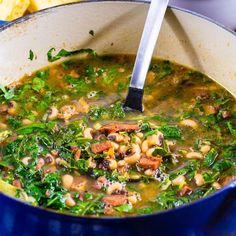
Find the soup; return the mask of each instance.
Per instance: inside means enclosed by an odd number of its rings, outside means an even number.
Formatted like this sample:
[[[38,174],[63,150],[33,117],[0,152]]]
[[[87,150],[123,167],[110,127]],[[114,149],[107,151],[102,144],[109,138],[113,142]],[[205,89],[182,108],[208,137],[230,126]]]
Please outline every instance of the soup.
[[[236,133],[236,107],[235,98],[208,77],[187,67],[164,60],[153,60],[150,66],[145,87],[144,100],[144,113],[127,112],[122,108],[127,91],[134,62],[134,56],[120,55],[96,56],[92,50],[85,49],[76,52],[90,54],[82,58],[71,59],[36,72],[7,87],[1,87],[0,106],[0,191],[22,199],[36,206],[74,215],[107,216],[122,216],[152,213],[180,206],[211,194],[235,179]],[[55,61],[62,56],[68,56],[65,52],[52,57],[53,48],[48,54],[49,61]]]

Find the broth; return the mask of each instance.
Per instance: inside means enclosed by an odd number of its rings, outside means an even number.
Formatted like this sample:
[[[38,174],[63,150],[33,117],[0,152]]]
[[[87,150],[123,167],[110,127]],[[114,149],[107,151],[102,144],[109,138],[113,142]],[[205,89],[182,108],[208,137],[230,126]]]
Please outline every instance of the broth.
[[[109,55],[107,56],[89,56],[83,59],[71,59],[56,65],[38,71],[31,76],[27,76],[6,88],[1,87],[0,106],[0,190],[41,207],[77,215],[108,216],[120,216],[146,214],[180,206],[211,194],[235,179],[236,133],[236,107],[235,98],[228,92],[205,75],[181,65],[163,60],[153,60],[148,73],[144,96],[144,113],[125,112],[122,105],[126,96],[135,57],[127,55]]]

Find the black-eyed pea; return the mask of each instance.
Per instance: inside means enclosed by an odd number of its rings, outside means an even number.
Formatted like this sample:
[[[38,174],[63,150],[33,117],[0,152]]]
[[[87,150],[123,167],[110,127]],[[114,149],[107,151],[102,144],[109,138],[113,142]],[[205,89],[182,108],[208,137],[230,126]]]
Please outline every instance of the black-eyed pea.
[[[36,168],[37,170],[41,170],[45,163],[45,162],[43,158],[39,158],[37,161]]]
[[[149,145],[147,140],[144,140],[142,143],[141,148],[143,153],[147,153],[145,152],[149,149]]]
[[[204,154],[208,153],[209,152],[211,148],[210,145],[203,145],[200,147],[200,151]]]
[[[129,147],[124,145],[120,145],[118,151],[120,153],[126,153],[128,151]]]
[[[164,138],[163,134],[160,132],[156,133],[158,134],[154,134],[147,137],[147,139],[149,147],[151,146],[158,145],[156,146],[161,146]]]
[[[185,119],[179,122],[179,124],[183,126],[190,127],[194,129],[197,129],[198,127],[197,121],[196,123],[194,120],[190,119]]]
[[[203,153],[195,152],[190,152],[186,154],[186,158],[189,159],[202,159],[205,157],[201,154]]]
[[[48,120],[53,120],[57,119],[59,111],[58,110],[56,107],[51,107],[48,113]]]
[[[124,159],[127,164],[132,165],[136,163],[140,158],[141,157],[140,153],[133,153],[133,154],[126,156]]]
[[[52,166],[56,164],[56,162],[54,156],[48,153],[45,157],[45,159],[44,160],[46,165]]]
[[[27,166],[28,166],[29,163],[31,159],[31,157],[23,157],[25,158],[21,158],[23,159],[21,160],[24,165]]]
[[[149,169],[145,170],[144,174],[148,176],[152,176],[153,174],[153,170]]]
[[[65,203],[68,207],[72,207],[76,205],[76,203],[74,199],[72,197],[70,193],[67,193],[65,196]]]
[[[121,167],[125,166],[126,163],[125,160],[119,160],[121,161],[117,161],[119,162],[117,163],[119,167]]]
[[[124,141],[125,137],[124,136],[117,133],[110,133],[107,137],[109,140],[114,141],[119,143]]]
[[[142,177],[138,174],[132,174],[128,176],[130,177],[129,178],[132,180],[138,180]]]
[[[142,144],[142,142],[140,138],[136,135],[134,137],[135,139],[135,143],[139,145],[140,147]]]
[[[112,170],[117,169],[118,165],[117,166],[117,161],[113,159],[110,159],[109,162],[109,169]]]
[[[8,114],[12,115],[16,115],[17,111],[17,103],[14,101],[10,101],[8,107],[8,111],[7,109]]]
[[[120,73],[124,73],[125,72],[125,68],[121,67],[122,68],[118,68],[118,72]]]
[[[173,180],[172,181],[172,185],[179,185],[180,186],[184,184],[186,179],[184,175],[180,175],[178,176]]]
[[[198,173],[194,176],[194,179],[197,186],[201,186],[205,184],[205,182],[202,174]]]
[[[121,183],[117,182],[113,182],[115,183],[110,184],[107,189],[106,192],[106,193],[110,195],[111,194],[116,191],[121,191],[123,187]]]
[[[91,156],[88,160],[88,167],[91,168],[95,168],[96,167],[96,163],[92,157]]]
[[[134,204],[138,202],[138,200],[136,196],[137,195],[130,195],[132,196],[128,196],[128,201],[132,204]]]
[[[222,186],[217,182],[214,182],[212,185],[212,187],[218,190],[219,188],[220,190]]]
[[[33,123],[30,119],[23,119],[22,122],[23,125],[29,125]]]
[[[153,151],[154,153],[155,148],[149,148],[146,152],[146,156],[148,157],[152,157],[153,155]]]
[[[89,139],[93,139],[93,138],[92,134],[93,130],[92,128],[85,128],[83,134],[84,137]]]
[[[147,137],[147,140],[149,147],[155,145],[156,145],[157,141],[157,135],[151,135]]]
[[[140,132],[139,132],[135,135],[141,139],[143,138],[144,134]]]
[[[141,157],[141,150],[138,144],[132,144],[132,146],[131,150],[132,150],[131,154],[128,155],[124,158],[125,162],[131,165],[136,163]]]
[[[73,181],[74,179],[72,175],[66,174],[67,175],[63,175],[61,179],[62,181],[62,186],[67,189],[70,189],[71,185],[72,187]]]
[[[118,150],[119,148],[119,144],[116,143],[111,141],[111,144],[114,149],[114,150]]]

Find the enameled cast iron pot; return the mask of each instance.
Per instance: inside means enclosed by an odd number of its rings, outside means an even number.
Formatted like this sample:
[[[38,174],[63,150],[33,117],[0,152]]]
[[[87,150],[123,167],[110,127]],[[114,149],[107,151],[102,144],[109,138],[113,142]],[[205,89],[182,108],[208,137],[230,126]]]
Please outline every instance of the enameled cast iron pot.
[[[48,64],[46,54],[51,47],[68,49],[93,48],[100,54],[117,53],[135,54],[138,46],[148,8],[148,4],[141,1],[99,1],[64,5],[39,12],[35,14],[21,18],[0,28],[0,84],[7,84]],[[34,207],[0,193],[0,236],[32,236],[45,235],[56,236],[81,235],[90,236],[94,235],[99,236],[157,235],[236,235],[236,183],[233,182],[213,195],[176,209],[150,215],[121,218],[96,218],[78,217],[59,214]],[[160,37],[154,55],[158,57],[168,59],[197,69],[215,79],[236,96],[236,35],[213,22],[187,11],[173,8],[169,8],[166,14]],[[31,61],[27,59],[30,48],[37,54],[37,60]],[[90,30],[95,32],[94,37],[89,34]]]

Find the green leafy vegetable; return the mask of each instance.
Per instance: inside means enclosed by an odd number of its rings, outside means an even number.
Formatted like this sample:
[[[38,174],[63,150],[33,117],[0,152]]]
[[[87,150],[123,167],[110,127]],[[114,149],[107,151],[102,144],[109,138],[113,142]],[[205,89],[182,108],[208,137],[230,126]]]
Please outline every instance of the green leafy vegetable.
[[[212,169],[215,171],[219,171],[221,172],[228,169],[232,166],[232,164],[229,160],[225,160],[221,159],[222,160],[218,160],[213,166]]]
[[[15,129],[19,128],[21,125],[21,120],[20,122],[19,117],[9,117],[7,121],[10,126]]]
[[[218,156],[217,150],[214,148],[212,148],[205,156],[204,160],[203,162],[205,166],[210,167],[214,164],[215,161],[217,156]]]
[[[48,60],[49,62],[53,62],[58,60],[62,58],[63,57],[67,57],[75,55],[82,54],[86,53],[92,55],[92,56],[96,56],[96,52],[94,50],[90,49],[81,49],[72,51],[68,51],[64,49],[62,49],[55,55],[53,55],[53,52],[56,51],[55,48],[51,48],[48,52],[47,54]]]
[[[181,131],[180,130],[177,126],[172,126],[164,125],[160,127],[159,130],[163,133],[165,138],[170,139],[181,139],[182,135]]]
[[[43,88],[44,88],[45,84],[45,81],[42,79],[38,77],[35,77],[33,80],[32,85],[32,89],[38,92],[39,91]]]
[[[151,65],[150,70],[156,73],[156,78],[160,80],[163,79],[169,75],[171,75],[173,73],[173,69],[171,64],[170,61],[163,61],[160,65],[156,65],[158,64]]]
[[[5,87],[0,85],[0,89],[3,93],[4,98],[7,100],[12,100],[10,99],[14,98],[14,88],[10,89],[7,90]]]
[[[230,132],[233,138],[236,139],[236,129],[234,128],[233,127],[232,123],[231,122],[227,122],[227,125]]]
[[[116,207],[113,208],[119,212],[126,213],[130,213],[134,210],[133,209],[132,205],[128,204],[124,204]]]
[[[30,49],[29,54],[29,55],[28,59],[32,61],[33,60],[35,56],[33,51]]]

